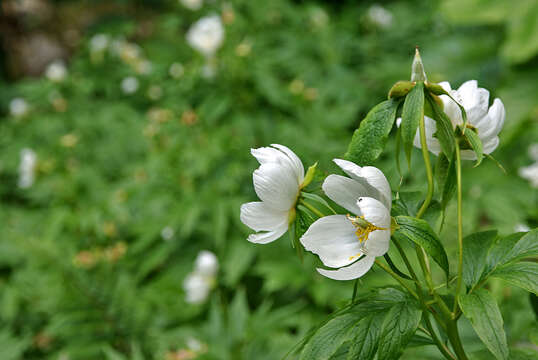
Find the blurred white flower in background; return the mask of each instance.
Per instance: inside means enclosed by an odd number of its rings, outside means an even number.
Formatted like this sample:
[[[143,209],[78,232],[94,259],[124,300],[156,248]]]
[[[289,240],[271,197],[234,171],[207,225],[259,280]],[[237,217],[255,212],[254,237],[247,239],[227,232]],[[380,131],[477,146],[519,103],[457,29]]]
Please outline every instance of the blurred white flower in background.
[[[391,26],[393,21],[393,17],[392,13],[382,6],[378,4],[373,4],[368,10],[368,17],[371,22],[381,28],[387,28]]]
[[[90,50],[92,53],[97,52],[102,52],[106,50],[107,49],[110,42],[110,37],[106,34],[104,34],[100,33],[102,34],[97,34],[93,36],[90,40]]]
[[[37,156],[35,152],[31,149],[27,148],[23,148],[20,153],[19,177],[18,182],[18,187],[25,189],[30,187],[33,185],[35,178],[35,173],[37,162]]]
[[[496,98],[491,106],[489,106],[489,91],[483,88],[478,88],[476,80],[471,80],[462,84],[458,90],[452,90],[449,82],[443,82],[439,83],[458,103],[462,105],[466,112],[468,130],[476,132],[482,141],[484,154],[489,154],[495,150],[499,143],[499,139],[498,135],[502,128],[505,120],[505,109],[501,100]],[[457,104],[446,95],[441,95],[440,98],[443,102],[444,106],[444,111],[451,120],[453,127],[463,124],[462,114]],[[441,146],[437,138],[433,136],[436,131],[436,122],[425,115],[425,126],[428,150],[437,156],[441,150]],[[476,160],[476,153],[472,150],[461,150],[461,158],[465,160]],[[416,134],[414,141],[414,147],[421,148],[419,129]]]
[[[537,188],[538,188],[538,161],[535,163],[525,167],[521,167],[518,172],[520,177],[524,178],[530,182],[532,187]]]
[[[184,68],[182,64],[180,63],[172,63],[169,69],[169,74],[171,77],[176,79],[181,77],[184,73]]]
[[[185,301],[189,303],[198,304],[205,302],[211,290],[215,286],[216,278],[219,266],[218,260],[215,254],[206,250],[202,250],[198,255],[195,261],[194,270],[186,276],[183,283],[183,287],[186,293]]]
[[[526,232],[530,231],[530,227],[523,223],[519,223],[515,225],[514,230],[516,232]]]
[[[167,226],[162,229],[160,234],[163,239],[167,241],[171,240],[174,237],[175,233],[173,228],[169,226]]]
[[[185,7],[191,10],[199,10],[203,5],[203,0],[179,0],[180,3]]]
[[[262,201],[245,203],[241,205],[240,216],[241,221],[257,233],[249,235],[247,240],[254,243],[265,244],[280,238],[288,229],[290,218],[295,218],[295,205],[302,185],[305,178],[304,166],[295,153],[285,146],[273,143],[270,147],[251,149],[251,154],[257,159],[260,164],[259,168],[254,171],[253,176],[254,189],[257,195]]]
[[[15,98],[10,101],[9,106],[9,111],[12,116],[17,117],[21,117],[28,113],[29,108],[28,103],[22,98]]]
[[[519,168],[518,172],[519,176],[529,181],[534,188],[538,188],[538,143],[534,143],[529,146],[528,151],[529,157],[535,162],[528,166]]]
[[[50,80],[54,82],[60,82],[64,80],[67,74],[67,69],[64,62],[61,60],[56,60],[51,63],[47,67],[45,72],[45,76]]]
[[[205,56],[210,57],[214,55],[217,50],[221,47],[224,37],[224,28],[221,19],[218,15],[213,15],[211,16],[203,17],[191,26],[186,36],[188,43],[195,49]]]
[[[136,92],[138,90],[139,86],[139,82],[137,78],[132,76],[131,76],[124,78],[121,83],[121,87],[122,91],[126,94],[132,94]]]

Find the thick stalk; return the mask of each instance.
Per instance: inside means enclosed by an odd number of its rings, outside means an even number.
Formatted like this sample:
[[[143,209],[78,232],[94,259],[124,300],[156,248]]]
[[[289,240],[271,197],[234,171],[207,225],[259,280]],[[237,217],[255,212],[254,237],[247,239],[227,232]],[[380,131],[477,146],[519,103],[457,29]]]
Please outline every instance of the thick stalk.
[[[439,338],[435,332],[431,324],[429,317],[428,311],[431,311],[422,294],[422,289],[419,281],[403,249],[398,241],[393,241],[399,252],[412,278],[414,279],[417,291],[424,313],[423,319],[429,332],[432,339],[435,343],[441,353],[448,359],[456,360],[456,359],[443,342]],[[440,323],[444,325],[444,321]]]
[[[459,360],[468,360],[464,350],[460,339],[456,321],[450,321],[450,319],[447,323],[447,334],[449,338],[451,344]]]
[[[458,300],[461,289],[462,283],[463,255],[463,240],[462,217],[462,190],[461,167],[461,158],[459,145],[456,141],[456,166],[457,188],[457,231],[459,251],[458,256],[458,272],[456,289],[454,307],[452,312],[456,315],[458,307]]]
[[[427,144],[426,136],[424,115],[422,113],[419,123],[419,127],[421,146],[422,153],[426,171],[428,186],[426,197],[421,207],[417,213],[416,218],[420,219],[424,214],[428,207],[433,197],[434,189],[433,171],[432,170]],[[416,247],[417,256],[418,258],[431,294],[433,294],[433,283],[428,259],[423,247]]]

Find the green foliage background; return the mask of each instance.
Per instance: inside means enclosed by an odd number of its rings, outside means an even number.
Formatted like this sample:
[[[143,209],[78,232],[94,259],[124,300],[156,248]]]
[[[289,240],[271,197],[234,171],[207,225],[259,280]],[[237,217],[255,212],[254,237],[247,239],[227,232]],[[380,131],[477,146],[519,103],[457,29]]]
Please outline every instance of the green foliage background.
[[[248,230],[239,220],[239,205],[255,199],[250,176],[257,164],[248,149],[278,142],[291,147],[307,166],[319,160],[321,169],[335,171],[330,159],[344,155],[353,131],[371,107],[383,100],[394,81],[408,79],[414,46],[419,44],[430,82],[449,80],[454,87],[472,78],[505,103],[507,115],[500,146],[493,154],[507,170],[505,175],[488,159],[476,170],[469,162],[464,169],[464,232],[497,228],[502,235],[513,232],[517,223],[538,226],[538,192],[516,174],[519,167],[531,164],[526,148],[538,139],[538,8],[534,0],[387,1],[382,3],[393,15],[392,25],[384,29],[367,17],[372,1],[213,1],[196,11],[188,10],[175,1],[125,2],[134,11],[98,17],[84,31],[82,41],[68,63],[68,76],[63,83],[54,83],[43,77],[4,81],[0,86],[0,227],[0,359],[169,359],[193,337],[208,345],[199,359],[280,359],[317,323],[351,296],[352,284],[324,279],[314,271],[317,259],[309,254],[301,264],[286,238],[264,246],[247,243]],[[538,346],[538,330],[527,293],[494,280],[488,284],[500,302],[509,342],[524,349]],[[185,34],[191,24],[203,15],[225,12],[225,45],[217,52],[218,72],[212,80],[202,77],[203,58],[186,44]],[[220,261],[218,284],[205,305],[185,304],[182,282],[201,249],[214,250]],[[143,76],[116,57],[106,54],[102,62],[91,61],[88,40],[98,32],[124,38],[141,46],[143,56],[151,62],[153,71]],[[27,146],[35,150],[39,161],[35,184],[29,189],[17,188],[20,151]],[[125,243],[127,252],[114,261],[100,261],[87,268],[74,261],[80,255],[109,248]],[[423,191],[424,174],[416,148],[410,173],[403,161],[404,177],[401,189]],[[395,169],[394,141],[390,140],[378,164],[397,190],[400,177]],[[455,254],[455,209],[450,203],[442,236],[445,246]],[[7,104],[14,97],[24,97],[30,105],[30,113],[22,118],[10,117]],[[465,345],[480,358],[483,347],[468,323],[463,330]],[[433,346],[408,349],[403,358],[439,358]],[[123,94],[119,85],[125,76],[137,76],[141,87],[132,95]],[[388,279],[374,270],[362,280],[359,293]],[[185,74],[177,80],[167,72],[174,61],[183,64]],[[51,102],[51,93],[66,100],[66,111],[57,111]],[[175,236],[167,242],[159,235],[165,226],[173,227]],[[147,91],[158,84],[163,96],[152,100]],[[68,133],[79,139],[73,147],[65,146]],[[240,43],[252,47],[248,55],[237,50]],[[165,118],[154,118],[159,109]],[[56,2],[58,9],[70,2]]]

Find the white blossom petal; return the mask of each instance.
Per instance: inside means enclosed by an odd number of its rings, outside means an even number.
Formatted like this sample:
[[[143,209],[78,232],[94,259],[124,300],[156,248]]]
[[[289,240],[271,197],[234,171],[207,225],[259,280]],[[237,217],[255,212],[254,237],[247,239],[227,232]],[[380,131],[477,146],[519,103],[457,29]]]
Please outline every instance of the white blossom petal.
[[[324,193],[332,200],[352,213],[360,216],[360,210],[357,206],[356,202],[359,197],[369,195],[369,193],[363,185],[352,179],[340,175],[330,174],[325,180],[322,186]]]
[[[288,157],[293,167],[298,178],[299,184],[300,182],[301,184],[304,179],[304,167],[301,161],[295,153],[287,147],[283,145],[277,144],[272,144],[270,145],[274,147],[285,153]]]
[[[372,267],[375,260],[375,256],[365,256],[351,265],[341,268],[337,270],[327,270],[319,268],[317,270],[320,274],[326,277],[336,280],[350,280],[358,278],[362,276]]]
[[[272,208],[276,210],[289,211],[295,203],[299,190],[299,185],[294,173],[291,169],[274,163],[264,163],[253,173],[253,179],[255,191],[259,198]]]
[[[271,231],[264,232],[260,232],[253,234],[249,235],[247,239],[249,242],[261,244],[266,244],[275,240],[281,237],[288,229],[288,224],[283,224],[275,229]]]
[[[367,240],[364,245],[365,251],[366,254],[377,257],[382,256],[389,250],[390,240],[390,230],[377,230],[370,233]]]
[[[380,228],[390,229],[390,213],[383,203],[373,198],[369,197],[362,197],[358,199],[357,204],[361,211],[361,213],[367,221],[371,223]]]
[[[289,211],[281,211],[273,209],[263,202],[249,202],[241,205],[240,216],[241,221],[247,226],[256,231],[268,231],[273,230],[279,227],[283,224],[287,224]]]
[[[318,255],[323,263],[329,267],[341,267],[350,264],[362,254],[360,250],[360,245],[354,225],[343,215],[333,215],[323,217],[314,222],[300,239],[305,249]]]
[[[340,159],[333,159],[334,162],[347,174],[353,179],[357,181],[364,186],[367,191],[363,196],[373,197],[381,201],[390,209],[392,196],[389,183],[382,171],[375,167],[370,166],[360,167],[352,162]]]

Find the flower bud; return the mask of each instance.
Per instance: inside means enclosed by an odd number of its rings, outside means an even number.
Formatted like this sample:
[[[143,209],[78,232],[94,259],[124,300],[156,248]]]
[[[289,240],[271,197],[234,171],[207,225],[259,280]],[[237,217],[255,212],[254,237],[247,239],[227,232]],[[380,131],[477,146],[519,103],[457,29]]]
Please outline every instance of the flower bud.
[[[440,85],[439,84],[426,82],[425,85],[427,90],[434,95],[446,95],[447,93],[445,89]]]
[[[412,69],[411,80],[412,82],[421,81],[426,82],[427,80],[423,65],[418,48],[417,46],[414,59],[412,65]]]
[[[393,85],[388,94],[388,99],[402,97],[408,94],[413,87],[414,87],[416,83],[409,81],[398,81]]]
[[[306,173],[303,181],[301,185],[300,184],[300,189],[304,188],[310,184],[314,177],[317,166],[317,161],[315,164],[311,165],[308,169]]]

